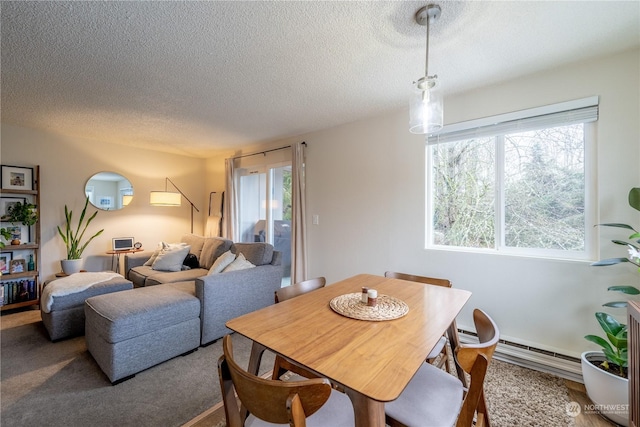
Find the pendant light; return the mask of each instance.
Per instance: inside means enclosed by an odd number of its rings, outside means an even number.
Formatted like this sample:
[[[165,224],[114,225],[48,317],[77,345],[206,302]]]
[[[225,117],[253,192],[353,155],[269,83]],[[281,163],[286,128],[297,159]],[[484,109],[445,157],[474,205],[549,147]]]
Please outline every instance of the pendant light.
[[[413,83],[413,88],[410,101],[410,132],[416,134],[430,134],[436,132],[442,128],[443,124],[443,103],[439,85],[437,79],[437,75],[430,76],[428,72],[429,50],[429,35],[430,25],[437,20],[441,13],[440,5],[431,4],[419,9],[415,16],[416,22],[420,25],[426,26],[426,45],[425,76]]]

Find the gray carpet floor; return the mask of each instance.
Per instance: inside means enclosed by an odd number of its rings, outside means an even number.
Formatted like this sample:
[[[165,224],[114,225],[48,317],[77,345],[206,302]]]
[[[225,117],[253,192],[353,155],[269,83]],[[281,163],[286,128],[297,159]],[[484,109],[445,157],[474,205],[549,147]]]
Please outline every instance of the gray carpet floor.
[[[55,343],[50,342],[41,321],[39,311],[31,310],[17,313],[3,315],[0,319],[1,334],[0,423],[3,427],[26,426],[179,426],[191,420],[221,400],[217,372],[217,361],[222,353],[220,341],[185,356],[176,358],[137,374],[135,378],[112,387],[86,348],[83,336]],[[565,404],[569,402],[567,390],[561,378],[493,360],[486,382],[486,392],[494,426],[573,426],[573,419],[566,414]],[[239,361],[246,366],[249,357],[250,341],[234,335],[234,350]],[[266,373],[273,365],[273,357],[268,355],[264,358],[261,371]]]

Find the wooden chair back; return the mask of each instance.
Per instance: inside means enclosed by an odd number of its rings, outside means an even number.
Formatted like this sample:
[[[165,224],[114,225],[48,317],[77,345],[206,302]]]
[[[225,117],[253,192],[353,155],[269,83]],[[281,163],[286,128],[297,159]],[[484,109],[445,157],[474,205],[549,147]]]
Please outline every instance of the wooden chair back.
[[[308,292],[324,287],[326,283],[326,279],[323,277],[316,277],[318,278],[309,279],[304,281],[298,282],[289,286],[282,288],[275,292],[275,303],[287,300]]]
[[[385,277],[398,279],[422,283],[451,288],[452,284],[450,280],[446,279],[430,277],[390,271],[385,271]],[[427,362],[435,365],[440,368],[445,367],[448,372],[450,370],[448,365],[449,359],[447,351],[447,346],[445,345],[442,349],[439,357],[432,358],[428,358]],[[454,320],[450,327],[445,335],[449,342],[453,350],[459,345],[459,341],[457,333],[457,328]],[[462,370],[456,366],[456,373],[466,386],[466,379]]]
[[[476,426],[489,425],[489,421],[483,383],[486,373],[499,339],[499,330],[496,324],[486,313],[479,309],[475,309],[473,313],[475,327],[479,340],[479,344],[460,344],[456,350],[456,362],[466,373],[470,374],[470,382],[457,422],[457,427],[468,427],[473,425],[474,416],[477,412]]]
[[[290,285],[275,292],[275,304],[298,296],[311,291],[324,287],[326,283],[326,279],[323,277],[319,277],[310,279]],[[279,379],[282,375],[288,371],[293,372],[305,378],[319,378],[319,376],[312,372],[283,358],[282,356],[276,354],[272,379]]]
[[[246,409],[256,417],[268,422],[278,424],[288,424],[293,427],[304,427],[306,418],[314,413],[324,405],[329,398],[332,388],[328,380],[323,378],[319,378],[302,381],[277,381],[260,378],[247,372],[238,365],[233,358],[233,349],[230,335],[226,335],[223,339],[223,353],[218,362],[218,369],[226,419],[227,427],[243,427],[244,421],[235,394]]]
[[[389,271],[385,271],[385,277],[398,279],[434,285],[448,287],[452,287],[451,281],[447,279],[436,278],[409,274]]]

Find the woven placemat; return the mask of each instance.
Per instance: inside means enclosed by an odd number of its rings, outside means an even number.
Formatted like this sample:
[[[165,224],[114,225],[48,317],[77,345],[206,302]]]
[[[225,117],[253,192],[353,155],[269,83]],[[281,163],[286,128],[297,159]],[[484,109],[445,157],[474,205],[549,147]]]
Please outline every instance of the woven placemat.
[[[377,300],[377,306],[371,307],[361,302],[362,293],[350,293],[333,298],[330,302],[330,307],[337,313],[347,317],[360,320],[378,321],[393,320],[405,316],[409,310],[407,304],[397,298],[386,295],[378,295]]]

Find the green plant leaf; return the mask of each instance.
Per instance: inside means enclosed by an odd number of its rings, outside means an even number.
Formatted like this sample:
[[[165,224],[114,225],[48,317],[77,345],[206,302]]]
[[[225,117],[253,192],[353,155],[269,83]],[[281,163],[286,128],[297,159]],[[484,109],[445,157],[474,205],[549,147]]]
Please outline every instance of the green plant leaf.
[[[621,292],[625,294],[632,295],[638,295],[640,294],[640,290],[635,287],[626,285],[619,285],[617,286],[612,286],[608,288],[608,291],[616,291]]]
[[[626,308],[628,304],[627,302],[623,301],[616,301],[612,302],[608,302],[602,305],[605,307],[618,308]]]
[[[639,211],[640,211],[640,188],[632,188],[629,193],[628,198],[629,205],[635,209]]]
[[[607,333],[607,337],[613,346],[614,348],[618,349],[618,352],[623,349],[626,349],[628,344],[627,335],[627,331],[625,327],[623,330],[619,331],[619,333],[615,335]]]
[[[591,266],[608,266],[630,261],[626,258],[609,258],[592,263]]]
[[[613,352],[613,350],[610,344],[604,339],[598,336],[594,335],[586,335],[584,338],[602,347],[605,352],[608,350],[609,352]]]
[[[626,325],[620,323],[612,316],[607,313],[601,312],[597,312],[595,315],[597,320],[601,327],[608,335],[612,335],[614,336],[618,334],[621,330],[626,329]]]
[[[630,230],[635,231],[635,229],[629,225],[628,224],[618,223],[604,223],[600,224],[596,224],[596,226],[602,226],[613,227],[629,229]]]

